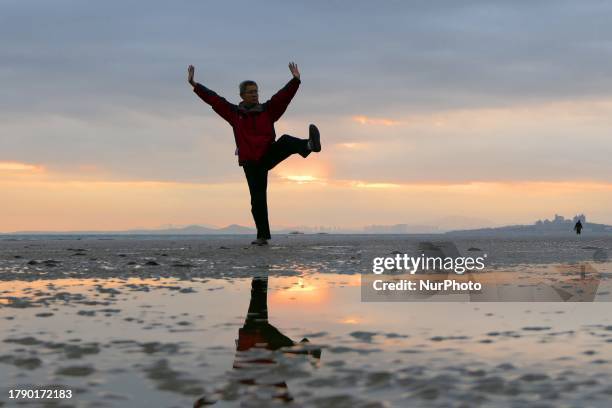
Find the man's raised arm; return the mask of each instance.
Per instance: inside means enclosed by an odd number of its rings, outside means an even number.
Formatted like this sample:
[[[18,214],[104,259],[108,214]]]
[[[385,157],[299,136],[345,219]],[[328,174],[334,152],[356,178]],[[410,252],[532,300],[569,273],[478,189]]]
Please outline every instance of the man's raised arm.
[[[290,62],[289,68],[293,76],[293,78],[267,102],[269,111],[273,121],[277,121],[287,109],[288,105],[296,93],[301,82],[300,75],[297,65],[293,62]]]
[[[205,102],[211,106],[213,110],[231,124],[233,124],[236,110],[234,105],[230,103],[225,99],[206,87],[199,83],[195,82],[194,77],[195,69],[193,65],[189,65],[188,70],[188,83],[193,86],[193,91]]]

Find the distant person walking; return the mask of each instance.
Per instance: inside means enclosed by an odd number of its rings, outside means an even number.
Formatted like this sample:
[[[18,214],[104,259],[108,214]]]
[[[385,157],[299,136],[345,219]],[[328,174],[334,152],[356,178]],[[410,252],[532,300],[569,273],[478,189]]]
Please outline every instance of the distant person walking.
[[[583,226],[580,220],[578,220],[575,225],[574,228],[574,229],[576,232],[576,234],[580,235],[583,228]]]
[[[242,166],[248,183],[251,199],[251,210],[257,230],[257,238],[252,244],[267,245],[267,240],[271,240],[267,206],[267,181],[268,171],[296,152],[305,158],[313,151],[320,152],[321,148],[319,131],[315,125],[309,125],[309,139],[301,139],[285,134],[276,140],[274,124],[283,114],[296,93],[301,82],[297,65],[291,61],[289,68],[293,78],[279,91],[263,104],[259,103],[257,83],[248,79],[240,83],[239,90],[242,101],[236,106],[206,87],[194,81],[195,66],[188,65],[188,81],[193,87],[194,92],[216,112],[232,126],[237,149],[238,163]]]

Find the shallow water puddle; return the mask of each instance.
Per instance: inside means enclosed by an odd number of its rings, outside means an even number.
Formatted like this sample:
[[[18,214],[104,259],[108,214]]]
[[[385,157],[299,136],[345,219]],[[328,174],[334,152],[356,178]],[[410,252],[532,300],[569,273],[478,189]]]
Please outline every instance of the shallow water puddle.
[[[609,406],[612,384],[610,376],[612,327],[608,304],[458,303],[361,303],[360,276],[304,273],[299,276],[244,279],[63,279],[30,282],[2,281],[0,383],[5,385],[0,400],[9,404],[7,386],[59,384],[74,391],[73,400],[63,400],[69,406],[191,406],[197,401],[224,406],[244,405],[251,406],[294,400],[302,405],[329,406],[384,401],[398,405],[417,400],[420,406],[440,406],[459,401],[505,406],[536,401],[556,401],[554,406],[574,405],[587,398],[592,406]]]

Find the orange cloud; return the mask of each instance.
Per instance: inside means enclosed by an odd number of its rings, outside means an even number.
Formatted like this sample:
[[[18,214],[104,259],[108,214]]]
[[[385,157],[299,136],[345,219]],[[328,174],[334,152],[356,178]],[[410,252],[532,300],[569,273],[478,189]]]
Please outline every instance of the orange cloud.
[[[588,180],[566,181],[480,181],[434,182],[430,181],[416,182],[391,182],[382,180],[376,181],[341,179],[336,179],[322,175],[304,174],[285,174],[278,176],[282,180],[303,184],[323,184],[342,189],[398,189],[402,190],[443,193],[466,193],[489,192],[501,190],[508,191],[524,192],[528,191],[537,194],[550,194],[586,191],[603,191],[612,192],[612,183]]]
[[[0,172],[15,172],[32,173],[34,172],[39,173],[44,171],[44,167],[39,165],[35,165],[24,163],[8,161],[0,162]]]
[[[358,181],[351,181],[353,182],[349,182],[349,185],[353,187],[360,188],[371,188],[380,189],[397,188],[402,186],[400,184],[390,183],[374,183]]]
[[[392,126],[399,125],[401,122],[390,119],[382,118],[374,118],[368,117],[364,115],[356,115],[352,117],[352,120],[359,123],[363,125],[373,125]]]
[[[367,143],[357,142],[350,142],[348,143],[338,143],[337,146],[339,147],[348,149],[353,150],[362,150],[366,148],[368,144]]]
[[[608,118],[612,110],[612,99],[595,99],[593,100],[561,100],[550,102],[514,105],[505,107],[484,107],[465,109],[457,109],[401,116],[400,121],[395,121],[395,124],[408,125],[412,128],[435,129],[439,131],[476,130],[490,131],[499,128],[508,129],[517,127],[522,129],[526,128],[535,129],[547,128],[556,129],[571,126],[575,126],[584,132],[585,126],[609,126]],[[361,123],[368,123],[368,118],[364,116],[357,120]]]
[[[367,180],[334,178],[333,166],[320,159],[307,161],[291,158],[278,172],[274,170],[269,196],[274,228],[295,225],[297,218],[304,225],[319,225],[354,228],[369,224],[387,224],[452,215],[475,215],[502,224],[531,221],[557,213],[567,215],[583,212],[596,221],[610,223],[609,209],[612,202],[612,183],[594,180],[543,181],[434,182],[406,182],[396,179],[378,179]],[[33,164],[0,161],[0,189],[4,192],[3,211],[5,215],[0,224],[0,231],[38,230],[109,230],[159,226],[165,224],[187,225],[196,223],[222,226],[234,223],[253,227],[248,188],[243,180],[227,183],[164,182],[140,180],[124,181],[108,179],[94,168],[89,168],[95,174],[84,179],[81,174],[58,173]]]

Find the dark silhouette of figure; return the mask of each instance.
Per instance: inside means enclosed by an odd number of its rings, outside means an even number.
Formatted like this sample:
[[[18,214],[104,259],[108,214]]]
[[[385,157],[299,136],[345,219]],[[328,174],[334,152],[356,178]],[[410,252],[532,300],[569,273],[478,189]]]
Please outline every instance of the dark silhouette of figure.
[[[580,220],[578,220],[575,225],[574,228],[574,229],[576,232],[576,234],[580,235],[583,228],[583,226]]]
[[[236,344],[236,356],[232,367],[237,370],[244,370],[248,374],[248,368],[259,368],[276,364],[273,355],[263,357],[250,355],[247,351],[254,349],[278,350],[283,348],[282,352],[289,354],[306,354],[318,360],[321,356],[321,349],[317,347],[313,349],[290,349],[298,344],[280,332],[277,328],[270,324],[268,320],[267,300],[268,277],[253,277],[251,285],[251,294],[249,306],[243,327],[239,329]],[[239,379],[240,385],[255,386],[271,390],[272,398],[279,401],[288,402],[293,400],[285,381],[272,384],[259,383],[257,378],[245,378]],[[195,401],[194,408],[214,404],[216,401],[203,397]],[[309,343],[307,338],[300,340],[300,344]]]
[[[285,134],[277,140],[273,124],[282,116],[298,89],[301,82],[297,65],[293,62],[288,65],[293,78],[279,91],[263,104],[259,104],[257,83],[250,80],[242,82],[239,87],[242,101],[236,106],[206,87],[194,81],[195,69],[191,64],[188,69],[188,81],[193,87],[194,92],[216,112],[232,126],[237,149],[238,163],[243,169],[248,183],[251,199],[251,210],[257,230],[257,239],[251,244],[264,245],[271,239],[268,216],[267,201],[267,183],[268,171],[293,154],[299,154],[305,158],[312,152],[319,152],[321,148],[319,131],[315,125],[309,125],[309,139],[301,139]]]

